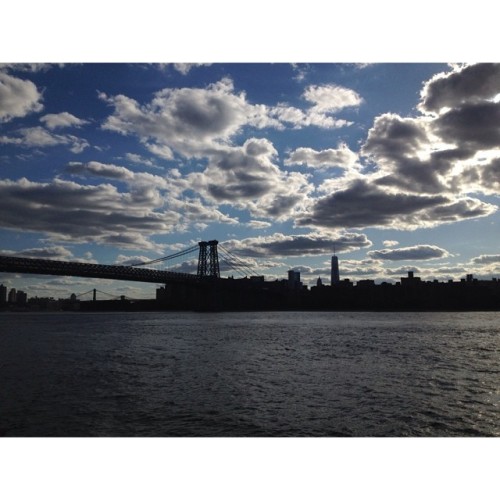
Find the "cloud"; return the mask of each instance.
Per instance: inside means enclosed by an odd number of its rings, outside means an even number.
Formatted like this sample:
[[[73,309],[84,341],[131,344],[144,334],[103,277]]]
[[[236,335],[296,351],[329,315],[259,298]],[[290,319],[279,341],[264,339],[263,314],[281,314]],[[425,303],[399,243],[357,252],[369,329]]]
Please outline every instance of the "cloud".
[[[73,253],[65,247],[58,245],[60,246],[53,246],[41,248],[33,248],[15,251],[10,251],[2,250],[1,253],[5,255],[14,255],[18,257],[23,257],[44,259],[59,260],[72,260],[74,257]]]
[[[285,235],[281,233],[274,233],[273,235],[250,238],[239,240],[229,240],[222,243],[223,247],[240,255],[254,257],[284,256],[293,257],[332,254],[334,245],[337,252],[344,252],[356,250],[371,246],[371,242],[364,234],[352,233],[336,233],[328,234],[319,232],[300,235]]]
[[[10,75],[0,70],[0,123],[9,121],[15,118],[23,117],[31,113],[43,110],[42,99],[42,95],[31,81],[27,80],[23,80]]]
[[[157,156],[165,160],[174,160],[174,155],[172,151],[168,146],[164,145],[153,144],[145,142],[144,141],[144,145],[148,151]]]
[[[86,163],[72,162],[67,166],[66,170],[72,174],[84,176],[98,176],[110,179],[129,181],[133,180],[135,176],[133,172],[126,168],[112,164],[105,164],[94,161]]]
[[[272,224],[268,222],[264,221],[252,220],[247,223],[246,222],[246,226],[251,228],[254,229],[266,229],[272,226]]]
[[[212,64],[204,63],[174,63],[173,65],[175,69],[176,70],[181,73],[181,74],[186,75],[191,71],[191,69],[202,66],[209,66]]]
[[[500,263],[500,256],[499,254],[493,255],[489,254],[491,255],[481,255],[472,259],[471,262],[474,264],[485,264]]]
[[[133,153],[126,153],[125,158],[129,161],[136,164],[143,165],[149,167],[156,168],[156,166],[154,162],[149,159],[145,158],[140,155]]]
[[[52,130],[57,128],[72,127],[80,127],[84,125],[89,123],[89,121],[78,118],[71,114],[67,112],[63,112],[56,114],[47,114],[40,118],[40,121],[48,128]]]
[[[87,186],[59,179],[49,183],[34,182],[24,178],[17,180],[0,180],[0,211],[3,215],[0,221],[0,227],[43,234],[60,241],[71,241],[75,243],[91,242],[108,245],[114,245],[124,248],[138,248],[159,251],[163,248],[149,239],[152,234],[170,233],[178,222],[180,216],[172,211],[156,210],[156,201],[133,193],[121,193],[113,186],[109,184],[91,185]]]
[[[396,246],[400,243],[398,241],[394,240],[385,240],[384,239],[383,244],[385,247],[391,247]]]
[[[309,64],[292,64],[292,68],[295,74],[296,75],[292,78],[296,81],[299,82],[303,81],[306,77],[308,73],[309,69]]]
[[[114,113],[103,123],[103,128],[124,134],[133,134],[138,136],[143,142],[175,150],[187,157],[198,156],[225,143],[246,125],[261,128],[271,126],[279,126],[279,122],[269,116],[267,107],[263,105],[253,105],[248,102],[244,93],[235,93],[232,80],[225,78],[205,88],[185,88],[175,89],[167,88],[155,93],[152,102],[141,106],[137,101],[123,95],[109,97],[102,93],[99,96],[114,108]]]
[[[500,141],[500,102],[474,102],[472,103],[465,103],[461,107],[452,109],[442,114],[432,122],[432,127],[433,133],[437,135],[444,141],[450,144],[455,144],[475,150],[484,150],[497,148]]]
[[[421,94],[421,102],[418,108],[425,113],[439,113],[448,108],[457,108],[466,103],[470,104],[492,99],[500,93],[500,64],[482,63],[483,64],[467,65],[458,67],[449,72],[438,73],[426,83]]]
[[[71,174],[83,177],[100,177],[115,181],[121,181],[127,184],[129,191],[128,195],[130,202],[136,207],[145,207],[149,209],[159,209],[167,205],[169,211],[178,214],[176,229],[185,228],[187,224],[213,223],[217,222],[234,225],[238,223],[237,219],[225,215],[211,204],[202,204],[198,198],[178,198],[182,189],[178,192],[176,181],[166,177],[162,177],[145,172],[134,172],[124,167],[112,164],[105,164],[94,161],[86,163],[71,162],[66,169]],[[168,192],[168,196],[162,192]]]
[[[389,113],[376,118],[361,152],[376,167],[372,174],[365,178],[386,194],[386,201],[402,194],[419,197],[405,200],[438,202],[423,213],[422,226],[427,227],[439,224],[438,216],[443,215],[443,222],[450,222],[493,214],[498,207],[470,197],[470,193],[497,194],[500,187],[498,178],[500,161],[498,146],[500,142],[500,66],[493,64],[477,64],[457,67],[450,71],[435,76],[424,85],[418,110],[423,114],[410,118],[405,118]],[[400,224],[387,221],[391,227],[416,227],[414,218],[409,223],[403,219]],[[320,202],[320,208],[326,208],[327,200]],[[420,208],[413,213],[421,213]]]
[[[346,144],[341,144],[338,149],[328,149],[320,151],[317,151],[311,148],[298,148],[290,153],[289,157],[284,162],[285,165],[305,165],[312,168],[321,168],[336,167],[348,169],[357,167],[358,155],[352,151],[350,149]]]
[[[321,86],[317,85],[311,85],[304,92],[303,97],[308,101],[313,103],[313,112],[323,114],[336,112],[347,107],[358,107],[364,100],[353,90],[337,85],[325,85]]]
[[[238,224],[238,220],[223,213],[213,206],[202,203],[200,199],[196,198],[185,198],[181,199],[169,199],[169,205],[170,209],[182,215],[182,220],[188,223],[199,224],[203,224],[203,230],[210,224],[215,223],[220,223],[232,225]]]
[[[269,127],[283,129],[287,123],[296,128],[312,125],[325,128],[336,128],[348,125],[352,122],[335,118],[330,115],[345,108],[359,105],[363,100],[352,90],[337,86],[309,86],[304,93],[304,98],[313,105],[304,111],[279,102],[276,106],[249,103],[244,92],[236,93],[233,81],[229,78],[224,78],[203,88],[166,88],[155,93],[150,103],[141,105],[135,100],[124,95],[109,96],[101,92],[98,96],[113,108],[113,114],[106,119],[101,127],[126,135],[136,135],[143,144],[152,152],[167,159],[172,159],[174,151],[188,158],[206,156],[230,144],[231,140],[246,127],[261,129]]]
[[[135,265],[150,261],[151,259],[150,257],[142,256],[131,256],[121,255],[121,254],[116,257],[115,264],[120,265],[128,266]]]
[[[375,119],[373,127],[369,131],[367,139],[362,148],[362,154],[378,166],[377,174],[374,178],[378,184],[395,187],[400,191],[411,193],[439,193],[448,190],[445,177],[452,168],[454,160],[460,160],[471,155],[469,150],[460,150],[432,151],[432,143],[429,133],[429,121],[416,118],[402,118],[394,114],[383,114]]]
[[[421,195],[401,193],[383,189],[367,179],[361,179],[353,182],[346,189],[332,193],[314,201],[308,211],[296,219],[297,226],[313,226],[327,228],[337,228],[350,227],[354,228],[375,227],[390,227],[398,229],[415,229],[419,227],[432,227],[445,223],[455,222],[465,219],[486,216],[496,211],[497,206],[470,198],[455,199],[442,195]]]
[[[367,252],[368,256],[374,259],[387,260],[422,260],[437,259],[451,256],[447,251],[439,247],[432,245],[416,245],[416,246],[377,250]]]
[[[275,163],[275,157],[277,153],[271,142],[266,139],[257,139],[253,138],[248,140],[240,147],[227,147],[210,156],[208,167],[202,172],[192,173],[183,178],[178,178],[177,185],[184,190],[192,190],[205,198],[209,203],[230,204],[234,207],[241,210],[248,210],[253,217],[263,218],[284,219],[290,217],[306,200],[308,195],[313,189],[305,175],[298,173],[292,173],[281,171]]]
[[[39,127],[23,128],[15,132],[14,136],[0,136],[0,143],[17,145],[24,148],[39,147],[52,147],[61,145],[69,147],[70,151],[76,154],[81,153],[85,148],[89,147],[89,143],[84,139],[71,135],[60,135],[49,132],[42,127],[38,126]]]
[[[384,273],[390,276],[407,276],[408,271],[409,272],[414,272],[415,274],[419,274],[423,271],[421,269],[415,266],[405,266],[394,269],[395,268],[387,268],[383,270]]]

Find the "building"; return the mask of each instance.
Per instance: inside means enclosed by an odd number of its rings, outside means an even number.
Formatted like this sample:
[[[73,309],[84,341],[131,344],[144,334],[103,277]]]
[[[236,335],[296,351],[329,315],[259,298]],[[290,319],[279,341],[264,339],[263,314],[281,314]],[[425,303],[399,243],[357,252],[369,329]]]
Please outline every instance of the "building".
[[[332,256],[331,265],[331,285],[335,285],[339,283],[341,281],[340,280],[338,258],[335,254]]]
[[[406,278],[404,277],[401,278],[401,285],[406,287],[411,286],[416,287],[414,286],[419,286],[421,283],[421,278],[419,277],[415,277],[413,271],[408,271],[408,275]]]
[[[2,283],[0,286],[0,304],[5,304],[7,301],[7,289]]]
[[[20,290],[16,292],[16,303],[22,305],[26,305],[27,303],[27,293],[23,291]]]
[[[17,294],[17,292],[15,288],[12,288],[9,292],[8,296],[8,300],[9,304],[12,304],[16,302]]]
[[[288,285],[290,289],[299,289],[303,286],[300,280],[300,271],[290,270],[288,272]]]

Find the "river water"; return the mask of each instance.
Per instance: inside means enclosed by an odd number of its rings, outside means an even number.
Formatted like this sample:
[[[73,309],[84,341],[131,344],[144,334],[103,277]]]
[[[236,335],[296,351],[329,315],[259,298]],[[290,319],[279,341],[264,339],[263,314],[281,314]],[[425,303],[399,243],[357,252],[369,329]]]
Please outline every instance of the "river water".
[[[0,313],[0,432],[7,436],[155,436],[295,436],[500,436],[500,312],[437,313],[305,312],[204,313]]]

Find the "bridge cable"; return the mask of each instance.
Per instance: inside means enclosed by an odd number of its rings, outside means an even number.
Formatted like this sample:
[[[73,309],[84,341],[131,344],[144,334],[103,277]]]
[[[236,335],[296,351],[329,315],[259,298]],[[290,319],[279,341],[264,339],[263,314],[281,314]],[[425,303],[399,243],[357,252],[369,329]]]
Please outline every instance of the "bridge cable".
[[[247,263],[240,258],[235,255],[228,250],[219,245],[219,249],[225,257],[225,261],[234,269],[236,267],[242,269],[252,276],[259,276],[259,274],[254,271]],[[229,263],[234,261],[234,266]],[[231,261],[226,260],[229,258]]]
[[[184,256],[197,250],[198,250],[199,246],[197,244],[196,246],[190,247],[174,254],[149,261],[135,264],[131,264],[132,267],[136,267],[154,264],[165,261]]]

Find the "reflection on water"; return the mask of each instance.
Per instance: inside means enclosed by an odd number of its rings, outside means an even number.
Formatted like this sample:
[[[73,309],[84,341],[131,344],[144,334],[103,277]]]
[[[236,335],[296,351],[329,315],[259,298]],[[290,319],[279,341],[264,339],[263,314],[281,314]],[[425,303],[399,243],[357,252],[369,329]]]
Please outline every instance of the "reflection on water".
[[[498,385],[500,344],[498,329],[499,312],[429,313],[258,312],[254,313],[36,314],[0,314],[0,430],[7,436],[500,436],[499,410],[500,392]]]

